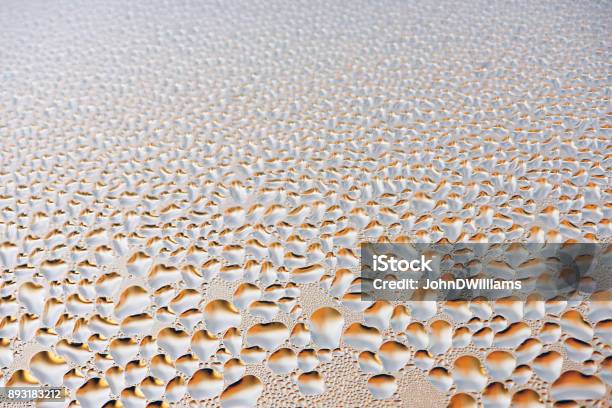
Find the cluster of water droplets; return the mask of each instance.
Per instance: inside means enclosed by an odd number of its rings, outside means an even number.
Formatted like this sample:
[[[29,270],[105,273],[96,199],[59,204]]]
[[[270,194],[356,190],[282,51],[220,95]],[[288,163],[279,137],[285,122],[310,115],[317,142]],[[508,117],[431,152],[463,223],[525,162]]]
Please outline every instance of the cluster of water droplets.
[[[61,2],[34,4],[9,0],[0,7],[0,202],[0,362],[3,386],[46,385],[66,387],[70,394],[64,403],[39,402],[40,406],[122,407],[219,406],[430,406],[577,406],[585,401],[605,407],[612,382],[612,305],[607,297],[596,300],[408,302],[362,301],[359,290],[359,244],[363,242],[609,242],[612,232],[610,81],[607,74],[610,52],[606,6],[520,2],[353,2],[349,4],[322,2],[129,2]]]

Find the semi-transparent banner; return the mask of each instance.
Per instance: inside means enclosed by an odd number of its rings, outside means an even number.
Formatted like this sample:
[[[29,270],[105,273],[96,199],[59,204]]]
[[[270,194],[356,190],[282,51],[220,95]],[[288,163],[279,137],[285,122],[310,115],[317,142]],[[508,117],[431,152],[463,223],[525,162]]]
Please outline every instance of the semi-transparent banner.
[[[393,244],[362,244],[361,249],[361,290],[363,300],[386,300],[413,301],[495,299],[510,297],[526,300],[530,298],[553,299],[609,299],[612,286],[612,244],[587,243],[553,244],[518,243],[496,244]]]

